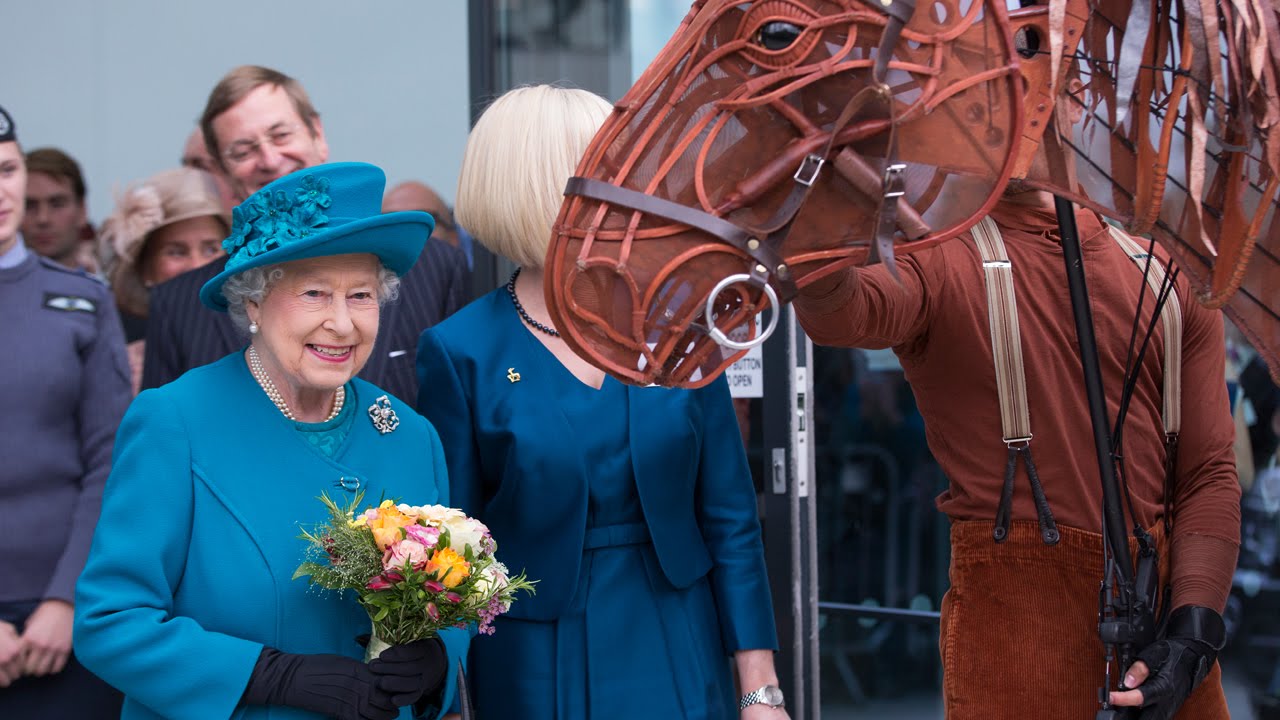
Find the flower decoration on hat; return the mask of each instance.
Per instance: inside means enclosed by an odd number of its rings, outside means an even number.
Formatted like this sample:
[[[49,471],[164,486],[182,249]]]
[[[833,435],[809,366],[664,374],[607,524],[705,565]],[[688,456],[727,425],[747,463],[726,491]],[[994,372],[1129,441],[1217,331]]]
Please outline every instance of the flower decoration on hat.
[[[142,185],[129,189],[118,202],[116,210],[108,222],[104,224],[104,236],[115,256],[127,262],[135,262],[143,246],[142,240],[164,222],[165,216],[162,200],[156,189],[149,185]]]
[[[223,242],[223,247],[230,257],[228,266],[233,266],[278,247],[309,236],[327,224],[329,219],[325,212],[331,205],[329,178],[315,175],[306,176],[291,195],[283,190],[260,193],[234,208],[231,234]]]
[[[224,269],[201,287],[200,299],[208,307],[221,312],[229,310],[223,288],[227,281],[249,269],[280,264],[302,259],[351,254],[373,254],[386,269],[402,277],[417,262],[435,224],[430,214],[417,211],[382,213],[382,201],[385,188],[385,174],[375,166],[364,163],[331,163],[303,169],[272,181],[234,209],[232,229],[222,245],[229,255]]]

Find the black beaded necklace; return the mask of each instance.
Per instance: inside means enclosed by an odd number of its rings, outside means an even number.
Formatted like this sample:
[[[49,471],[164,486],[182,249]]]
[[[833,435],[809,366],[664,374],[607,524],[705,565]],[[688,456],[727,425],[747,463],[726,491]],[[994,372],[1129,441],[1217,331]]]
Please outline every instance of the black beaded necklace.
[[[516,281],[522,268],[516,268],[509,280],[506,286],[507,291],[516,310],[524,322],[533,328],[552,337],[560,337],[560,333],[556,330],[533,319],[527,312],[521,303],[517,295],[515,287]]]

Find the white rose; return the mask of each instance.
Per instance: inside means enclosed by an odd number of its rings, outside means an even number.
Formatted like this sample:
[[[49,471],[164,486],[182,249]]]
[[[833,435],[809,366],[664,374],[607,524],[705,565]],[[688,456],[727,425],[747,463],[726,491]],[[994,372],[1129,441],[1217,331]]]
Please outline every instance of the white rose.
[[[401,511],[408,515],[412,515],[425,522],[438,526],[443,526],[452,521],[466,517],[465,513],[458,509],[439,505],[415,506],[401,506]]]
[[[465,547],[470,546],[475,555],[479,555],[482,550],[480,542],[488,530],[483,524],[475,520],[468,518],[464,515],[460,518],[445,519],[444,523],[450,534],[450,547],[460,554],[465,554]]]
[[[486,598],[506,587],[509,583],[508,570],[502,563],[494,562],[481,570],[475,586],[476,591]]]

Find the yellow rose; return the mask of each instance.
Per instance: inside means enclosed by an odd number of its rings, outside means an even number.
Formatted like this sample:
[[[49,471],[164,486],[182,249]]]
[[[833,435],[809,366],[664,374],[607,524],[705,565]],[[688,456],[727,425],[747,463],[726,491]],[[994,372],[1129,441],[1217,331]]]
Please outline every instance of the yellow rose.
[[[388,527],[371,527],[374,538],[379,550],[384,551],[391,545],[395,543],[401,539],[401,530],[399,525],[395,525]]]
[[[447,588],[456,587],[466,579],[469,573],[470,565],[463,556],[450,548],[437,549],[425,567],[426,572],[434,574],[437,580]]]
[[[401,528],[415,522],[399,511],[394,504],[389,501],[385,501],[379,506],[375,517],[366,520],[366,524],[371,530],[379,549],[385,551],[389,545],[401,539]]]

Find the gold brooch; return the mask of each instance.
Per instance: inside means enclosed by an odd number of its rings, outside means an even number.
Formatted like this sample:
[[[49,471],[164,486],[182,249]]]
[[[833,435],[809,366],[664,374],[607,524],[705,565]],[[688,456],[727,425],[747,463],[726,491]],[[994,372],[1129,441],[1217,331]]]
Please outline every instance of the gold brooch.
[[[395,430],[400,422],[390,403],[387,394],[376,399],[375,403],[368,408],[368,414],[375,428],[382,434],[387,434]]]
[[[515,383],[521,381],[521,375],[512,368],[508,368],[507,378],[511,383]]]

